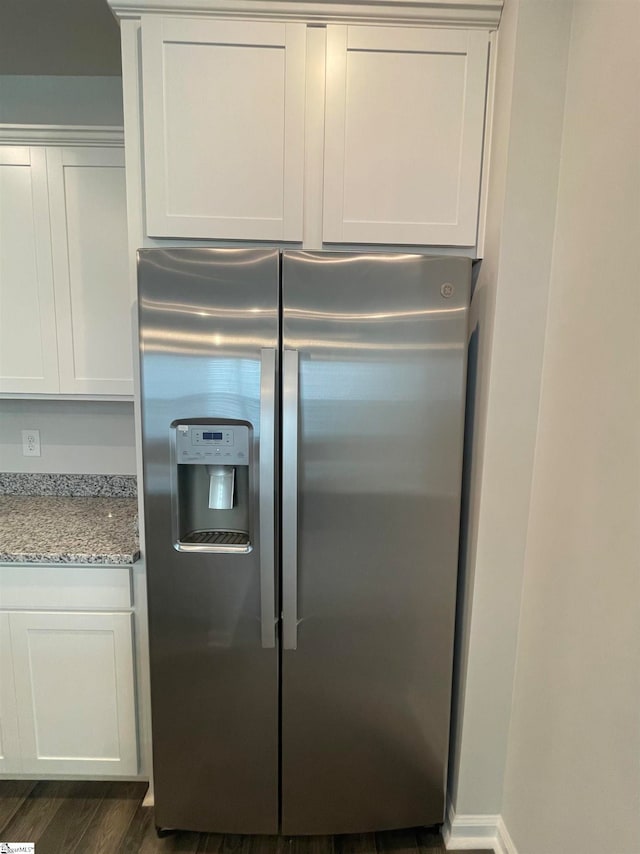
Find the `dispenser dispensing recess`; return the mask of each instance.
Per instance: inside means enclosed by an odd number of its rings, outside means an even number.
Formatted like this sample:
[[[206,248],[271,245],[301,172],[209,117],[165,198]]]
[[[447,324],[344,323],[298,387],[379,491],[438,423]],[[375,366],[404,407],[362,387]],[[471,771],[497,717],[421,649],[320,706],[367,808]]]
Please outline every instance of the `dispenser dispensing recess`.
[[[249,508],[250,484],[250,468],[249,452],[251,427],[245,422],[219,424],[213,423],[178,422],[172,424],[175,434],[175,460],[176,476],[174,480],[174,544],[176,549],[182,551],[245,552],[252,548],[252,535]]]

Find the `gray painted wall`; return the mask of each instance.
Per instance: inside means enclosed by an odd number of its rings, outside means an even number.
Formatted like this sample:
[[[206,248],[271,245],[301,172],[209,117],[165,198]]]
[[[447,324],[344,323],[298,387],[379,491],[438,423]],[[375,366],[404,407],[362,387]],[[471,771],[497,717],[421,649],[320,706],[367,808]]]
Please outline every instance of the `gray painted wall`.
[[[73,75],[121,75],[119,27],[105,0],[3,0],[0,4],[0,74]]]
[[[95,473],[114,474],[136,474],[136,469],[133,412],[133,402],[52,401],[46,400],[0,400],[0,471],[19,472]],[[41,457],[22,457],[21,429],[40,429]]]
[[[519,854],[638,854],[640,850],[640,291],[640,5],[634,0],[581,0],[574,4],[570,47],[556,227],[535,464],[525,562],[524,586],[502,813]]]
[[[456,814],[493,815],[501,812],[511,706],[540,389],[557,193],[571,5],[550,0],[507,0],[500,28],[485,254],[472,304],[472,321],[478,333],[478,359],[468,520],[464,543],[464,613],[461,621],[460,652],[449,789]]]
[[[0,123],[12,124],[87,125],[108,125],[123,126],[122,86],[122,77],[110,76],[104,77],[40,76],[0,75]]]

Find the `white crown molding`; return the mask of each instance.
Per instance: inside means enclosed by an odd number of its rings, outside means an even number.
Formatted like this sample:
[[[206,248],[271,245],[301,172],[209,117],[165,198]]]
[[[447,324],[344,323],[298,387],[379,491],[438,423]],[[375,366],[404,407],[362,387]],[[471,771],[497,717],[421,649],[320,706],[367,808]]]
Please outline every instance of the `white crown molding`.
[[[124,146],[124,133],[122,127],[110,126],[96,126],[0,124],[0,144],[25,145],[33,146],[44,145],[120,147]]]
[[[383,24],[390,25],[422,25],[494,29],[498,27],[504,0],[351,0],[347,3],[342,0],[107,0],[114,14],[121,18],[136,18],[148,14],[161,14],[173,16],[200,16],[299,21],[321,24],[334,23]]]
[[[447,851],[482,850],[492,851],[496,854],[518,854],[517,850],[500,815],[457,815],[448,800],[445,820],[442,830],[443,837]]]

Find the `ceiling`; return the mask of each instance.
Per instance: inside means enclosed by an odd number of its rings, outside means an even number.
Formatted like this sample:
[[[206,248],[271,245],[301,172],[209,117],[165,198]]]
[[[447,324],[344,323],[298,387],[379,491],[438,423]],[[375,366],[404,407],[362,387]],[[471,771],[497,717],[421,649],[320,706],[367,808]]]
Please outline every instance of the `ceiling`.
[[[0,0],[0,74],[21,75],[70,75],[109,76],[121,74],[119,27],[105,0]]]

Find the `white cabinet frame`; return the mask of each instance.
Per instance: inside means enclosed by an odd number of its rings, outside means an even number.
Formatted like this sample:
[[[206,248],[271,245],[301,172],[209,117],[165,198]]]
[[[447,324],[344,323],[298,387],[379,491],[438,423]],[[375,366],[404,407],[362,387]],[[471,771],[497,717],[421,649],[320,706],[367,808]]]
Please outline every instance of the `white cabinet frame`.
[[[142,21],[142,58],[146,219],[146,231],[149,236],[230,239],[301,241],[304,156],[304,117],[306,29],[305,24],[170,18],[155,16]],[[169,175],[171,169],[167,141],[169,123],[180,121],[179,116],[167,116],[165,49],[169,45],[185,45],[195,51],[204,46],[254,47],[284,50],[285,55],[282,208],[282,216],[254,216],[249,208],[244,215],[222,213],[226,199],[216,199],[217,213],[185,210],[172,210],[169,195]],[[190,180],[199,181],[198,171],[195,167]],[[198,140],[201,151],[206,151],[206,141]],[[211,116],[211,127],[214,134],[216,116]],[[243,182],[243,174],[236,174],[238,185]],[[216,165],[212,156],[211,167]]]
[[[9,621],[9,614],[0,612],[0,773],[21,773],[21,757],[13,666],[12,649]]]
[[[348,26],[328,26],[327,31],[327,83],[326,106],[323,240],[329,242],[470,246],[476,243],[481,171],[489,38],[487,31]],[[453,151],[448,166],[457,176],[456,215],[451,221],[410,221],[370,219],[346,219],[344,189],[347,176],[345,159],[346,135],[349,119],[349,105],[347,101],[347,57],[351,53],[458,56],[464,60],[464,71],[460,146],[457,152]],[[421,109],[419,95],[414,106],[417,111]],[[425,163],[429,157],[429,151],[424,151]],[[384,134],[386,128],[380,126],[379,133]],[[375,90],[369,97],[376,99]]]

